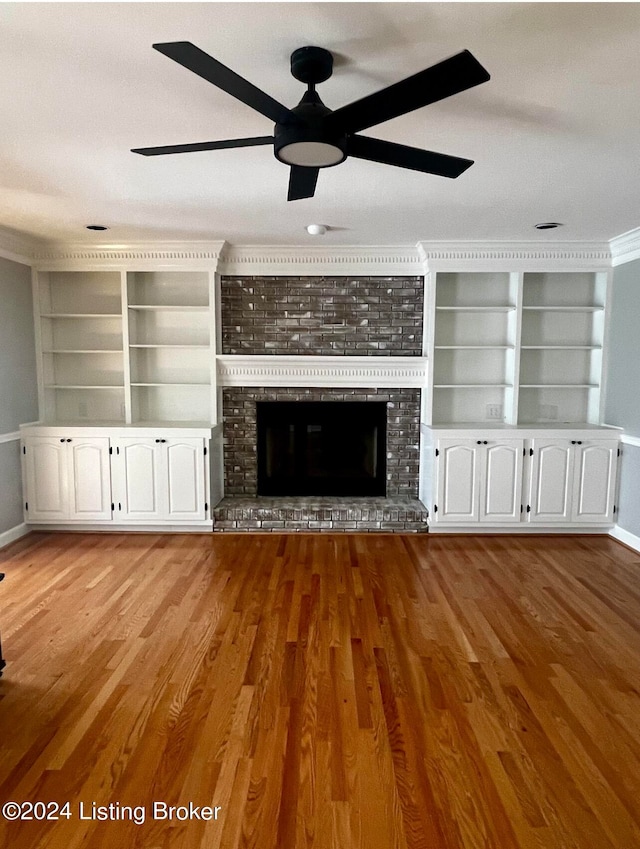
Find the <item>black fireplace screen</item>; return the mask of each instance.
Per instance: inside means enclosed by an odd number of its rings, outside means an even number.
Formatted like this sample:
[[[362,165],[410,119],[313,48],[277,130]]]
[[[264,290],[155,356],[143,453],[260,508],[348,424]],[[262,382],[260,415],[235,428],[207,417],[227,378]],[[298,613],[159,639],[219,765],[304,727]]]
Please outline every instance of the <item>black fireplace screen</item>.
[[[386,490],[386,402],[257,402],[258,495],[332,496],[385,496]]]

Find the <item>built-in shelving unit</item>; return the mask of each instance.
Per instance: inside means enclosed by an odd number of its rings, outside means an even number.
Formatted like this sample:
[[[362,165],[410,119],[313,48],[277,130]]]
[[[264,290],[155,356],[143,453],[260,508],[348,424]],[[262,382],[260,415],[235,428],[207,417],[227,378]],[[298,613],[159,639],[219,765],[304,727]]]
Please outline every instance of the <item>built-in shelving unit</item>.
[[[598,423],[600,410],[600,390],[603,364],[602,355],[604,337],[607,275],[587,272],[555,272],[551,273],[524,273],[523,278],[522,338],[520,357],[520,388],[518,420],[523,423],[565,421]]]
[[[483,421],[488,417],[502,421],[512,421],[514,405],[514,376],[518,326],[517,319],[519,286],[517,276],[506,272],[476,272],[454,273],[448,272],[437,274],[435,301],[433,364],[433,394],[432,415],[434,423]]]
[[[215,366],[212,352],[211,275],[209,271],[149,271],[84,271],[42,271],[37,273],[37,316],[41,362],[41,416],[47,422],[104,423],[195,422],[211,424],[212,370]]]
[[[493,273],[489,272],[440,272],[435,275],[432,364],[432,389],[430,421],[433,425],[475,423],[513,424],[599,423],[601,419],[601,391],[608,272],[562,272]]]
[[[51,271],[38,274],[38,296],[39,340],[42,360],[41,379],[42,404],[45,418],[52,421],[98,420],[119,423],[125,422],[125,377],[122,320],[121,277],[120,272],[57,272]]]
[[[210,277],[208,272],[159,271],[127,272],[128,326],[132,417],[133,421],[210,421],[212,368],[210,298]]]

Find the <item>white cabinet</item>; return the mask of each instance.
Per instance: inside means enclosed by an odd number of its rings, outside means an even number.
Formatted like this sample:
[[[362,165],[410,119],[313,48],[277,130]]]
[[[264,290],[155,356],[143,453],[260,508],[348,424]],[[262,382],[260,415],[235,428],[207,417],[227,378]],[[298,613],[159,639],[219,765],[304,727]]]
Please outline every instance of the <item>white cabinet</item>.
[[[598,523],[607,524],[613,522],[618,444],[617,440],[561,439],[543,439],[532,439],[532,465],[529,503],[527,509],[530,521],[536,523]]]
[[[41,522],[79,521],[90,522],[111,520],[111,482],[109,456],[109,439],[105,437],[30,436],[24,440],[23,447],[25,478],[25,515],[28,522]]]
[[[603,528],[614,523],[618,441],[607,428],[595,428],[572,431],[515,428],[473,429],[424,428],[421,498],[429,509],[431,530],[479,530],[483,529],[520,531]]]
[[[521,509],[523,444],[523,439],[498,439],[494,438],[485,439],[438,439],[436,443],[436,501],[433,508],[433,520],[437,523],[467,523],[481,522],[497,524],[519,522]]]
[[[142,437],[128,437],[116,440],[114,458],[114,495],[118,521],[145,523],[162,521],[174,523],[200,521],[206,518],[206,475],[205,440],[200,438]]]
[[[212,529],[209,458],[212,430],[203,428],[144,428],[126,427],[108,428],[92,427],[26,426],[22,429],[25,520],[28,524],[64,527],[94,523],[101,527],[151,528]],[[215,486],[216,502],[223,496]],[[215,454],[221,462],[221,450]]]

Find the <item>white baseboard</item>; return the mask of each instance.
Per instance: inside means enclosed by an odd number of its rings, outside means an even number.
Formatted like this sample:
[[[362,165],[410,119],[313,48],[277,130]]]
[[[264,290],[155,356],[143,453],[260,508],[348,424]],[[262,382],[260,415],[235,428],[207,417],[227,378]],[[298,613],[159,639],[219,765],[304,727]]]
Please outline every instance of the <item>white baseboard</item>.
[[[108,521],[101,523],[48,523],[37,523],[29,524],[29,530],[49,532],[80,533],[113,532],[120,533],[124,532],[129,533],[141,532],[146,533],[211,533],[213,529],[213,521],[204,521],[200,523],[184,524],[146,524],[124,523],[118,524]]]
[[[6,546],[30,532],[30,530],[25,523],[22,523],[0,534],[0,549]]]
[[[603,535],[609,534],[610,526],[565,525],[561,526],[520,524],[495,526],[488,526],[478,523],[474,525],[463,525],[457,526],[453,524],[439,525],[434,523],[429,526],[429,534],[458,534],[489,535]]]
[[[640,553],[640,537],[625,530],[618,525],[616,525],[609,532],[612,537]]]

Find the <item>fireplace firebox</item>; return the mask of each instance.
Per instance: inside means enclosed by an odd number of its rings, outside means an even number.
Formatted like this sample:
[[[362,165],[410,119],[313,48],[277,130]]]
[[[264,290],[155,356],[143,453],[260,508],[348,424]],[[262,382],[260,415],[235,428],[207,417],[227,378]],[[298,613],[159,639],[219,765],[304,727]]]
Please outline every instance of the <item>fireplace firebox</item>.
[[[258,495],[281,496],[386,496],[386,437],[387,405],[383,402],[257,402],[257,441]]]

